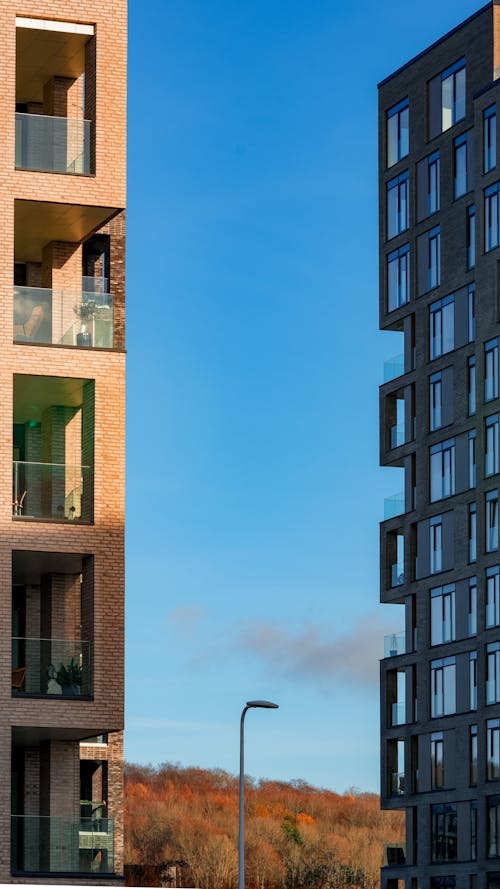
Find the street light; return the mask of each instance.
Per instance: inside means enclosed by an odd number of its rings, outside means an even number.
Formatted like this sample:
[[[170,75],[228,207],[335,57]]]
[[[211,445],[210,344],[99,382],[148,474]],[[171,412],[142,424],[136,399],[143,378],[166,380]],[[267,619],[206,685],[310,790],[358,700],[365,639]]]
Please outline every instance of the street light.
[[[241,714],[240,727],[240,762],[239,785],[239,835],[238,858],[238,889],[245,889],[245,879],[244,872],[245,868],[244,859],[244,722],[247,711],[252,708],[277,709],[280,705],[268,701],[258,700],[247,702]]]

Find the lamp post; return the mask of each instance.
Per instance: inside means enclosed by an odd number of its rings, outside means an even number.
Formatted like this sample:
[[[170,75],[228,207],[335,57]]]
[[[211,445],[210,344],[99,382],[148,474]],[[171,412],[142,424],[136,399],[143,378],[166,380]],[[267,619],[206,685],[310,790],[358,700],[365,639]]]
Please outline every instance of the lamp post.
[[[240,761],[239,784],[239,834],[238,857],[238,889],[245,889],[245,873],[244,850],[244,722],[247,711],[252,708],[277,709],[280,705],[268,701],[258,700],[247,702],[241,714],[240,727]]]

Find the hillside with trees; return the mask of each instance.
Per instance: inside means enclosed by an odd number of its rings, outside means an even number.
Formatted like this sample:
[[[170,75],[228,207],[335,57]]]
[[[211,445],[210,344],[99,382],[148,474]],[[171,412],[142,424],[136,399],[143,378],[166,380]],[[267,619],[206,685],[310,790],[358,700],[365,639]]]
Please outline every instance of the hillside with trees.
[[[404,843],[404,822],[401,812],[380,812],[378,795],[352,791],[341,795],[300,782],[257,781],[247,778],[246,783],[246,889],[375,889],[379,884],[379,869],[382,863],[384,843]],[[182,876],[177,885],[196,886],[202,889],[234,889],[237,883],[238,805],[238,779],[226,772],[164,764],[156,768],[128,764],[125,776],[125,863],[139,865],[175,865]]]

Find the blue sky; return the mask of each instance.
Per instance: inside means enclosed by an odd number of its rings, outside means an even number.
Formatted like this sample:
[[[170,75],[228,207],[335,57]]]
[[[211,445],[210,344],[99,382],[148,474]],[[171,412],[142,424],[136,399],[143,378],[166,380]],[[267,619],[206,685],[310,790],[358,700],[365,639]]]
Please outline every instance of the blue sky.
[[[254,711],[247,718],[246,772],[256,777],[303,780],[340,791],[352,786],[378,791],[378,663],[385,634],[403,626],[400,608],[378,605],[378,528],[385,498],[401,488],[397,470],[378,469],[378,392],[384,360],[402,351],[397,335],[377,331],[377,82],[477,9],[471,2],[411,3],[283,0],[151,0],[147,7],[130,0],[129,43],[127,664],[126,757],[135,762],[176,762],[237,771],[239,715],[245,700],[265,697],[281,704],[277,712]]]

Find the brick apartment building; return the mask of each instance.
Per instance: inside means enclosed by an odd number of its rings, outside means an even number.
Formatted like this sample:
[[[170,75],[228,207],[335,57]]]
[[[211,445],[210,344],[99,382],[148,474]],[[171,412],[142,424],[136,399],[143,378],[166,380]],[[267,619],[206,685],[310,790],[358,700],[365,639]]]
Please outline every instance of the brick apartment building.
[[[123,842],[122,796],[124,527],[125,145],[126,87],[126,3],[66,0],[0,0],[0,259],[0,617],[0,793],[0,882],[75,882],[78,878],[103,883],[121,882]]]

